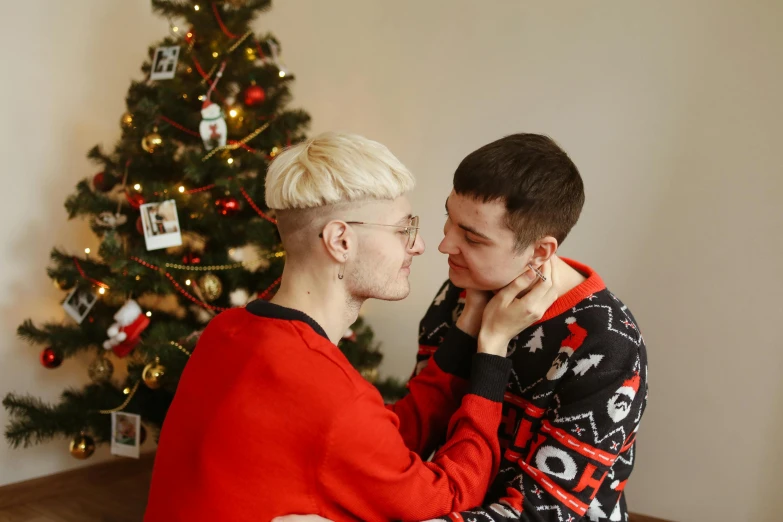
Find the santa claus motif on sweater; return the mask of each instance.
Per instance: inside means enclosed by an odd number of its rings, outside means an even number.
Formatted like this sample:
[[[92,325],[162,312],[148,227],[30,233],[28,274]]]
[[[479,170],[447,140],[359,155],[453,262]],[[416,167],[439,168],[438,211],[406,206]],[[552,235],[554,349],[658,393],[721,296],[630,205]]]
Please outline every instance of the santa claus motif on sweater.
[[[625,419],[628,414],[639,387],[640,381],[638,372],[631,378],[625,381],[622,385],[609,400],[607,404],[607,411],[611,419],[616,423]]]
[[[546,376],[548,380],[555,380],[559,379],[565,374],[568,369],[568,361],[574,353],[583,343],[587,335],[587,331],[576,323],[575,317],[569,317],[565,320],[570,334],[562,342],[559,352]]]

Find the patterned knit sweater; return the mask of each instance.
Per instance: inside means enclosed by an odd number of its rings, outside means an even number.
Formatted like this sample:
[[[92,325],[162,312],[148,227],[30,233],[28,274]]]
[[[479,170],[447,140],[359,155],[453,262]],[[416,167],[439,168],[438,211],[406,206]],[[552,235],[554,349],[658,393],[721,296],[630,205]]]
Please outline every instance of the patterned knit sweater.
[[[508,352],[513,368],[503,403],[503,418],[498,435],[504,452],[499,472],[489,489],[483,506],[461,513],[455,513],[438,520],[533,521],[575,522],[585,519],[594,522],[627,520],[627,508],[623,491],[633,468],[635,455],[635,437],[647,400],[647,361],[644,341],[634,318],[626,306],[607,290],[601,278],[590,268],[570,260],[564,260],[588,279],[557,300],[540,321],[524,331],[510,343]],[[441,288],[421,323],[416,372],[420,371],[454,325],[464,306],[464,291],[447,281]],[[461,370],[467,377],[470,368],[466,363]]]

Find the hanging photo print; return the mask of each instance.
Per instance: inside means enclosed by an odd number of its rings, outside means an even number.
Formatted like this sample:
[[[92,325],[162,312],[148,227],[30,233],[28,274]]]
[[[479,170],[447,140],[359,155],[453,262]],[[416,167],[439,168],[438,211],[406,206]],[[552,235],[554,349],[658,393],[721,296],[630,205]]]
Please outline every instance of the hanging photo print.
[[[158,80],[171,79],[175,77],[179,53],[180,49],[179,46],[171,46],[169,47],[158,47],[155,52],[150,75],[150,80]]]
[[[80,325],[86,316],[87,316],[97,300],[98,297],[90,287],[76,285],[68,295],[62,304],[62,306],[68,315],[74,319]]]
[[[136,414],[121,412],[112,412],[111,449],[111,453],[115,455],[129,457],[138,459],[140,455],[141,421],[141,417]]]
[[[175,246],[181,246],[182,240],[175,200],[172,199],[161,202],[149,203],[140,206],[143,230],[147,249],[152,250],[160,249]]]

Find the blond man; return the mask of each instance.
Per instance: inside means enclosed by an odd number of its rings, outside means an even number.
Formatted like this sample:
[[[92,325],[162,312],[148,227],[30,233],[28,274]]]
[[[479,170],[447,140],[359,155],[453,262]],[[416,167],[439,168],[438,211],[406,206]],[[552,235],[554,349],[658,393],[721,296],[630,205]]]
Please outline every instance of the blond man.
[[[209,324],[185,370],[162,431],[145,521],[150,522],[188,520],[264,521],[290,513],[315,513],[334,520],[422,520],[479,504],[498,465],[501,455],[496,433],[501,419],[501,403],[512,363],[504,357],[508,341],[538,318],[553,300],[550,277],[522,300],[514,298],[529,281],[513,282],[487,306],[481,340],[477,343],[457,327],[444,341],[425,370],[410,382],[410,394],[393,406],[385,406],[378,392],[353,369],[336,345],[366,299],[400,300],[408,295],[411,260],[425,251],[406,193],[414,187],[414,177],[385,146],[358,136],[329,132],[287,149],[271,164],[266,181],[266,204],[277,212],[280,235],[287,254],[280,290],[270,302],[258,300],[245,307],[222,313]],[[423,461],[448,429],[448,440],[429,462]],[[466,362],[473,367],[469,381],[457,375]]]

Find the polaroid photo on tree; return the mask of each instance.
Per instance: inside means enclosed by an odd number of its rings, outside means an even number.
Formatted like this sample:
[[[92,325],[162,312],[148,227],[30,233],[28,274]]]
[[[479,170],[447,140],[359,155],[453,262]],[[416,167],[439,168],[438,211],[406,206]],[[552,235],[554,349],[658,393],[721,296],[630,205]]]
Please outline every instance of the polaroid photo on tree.
[[[140,415],[123,412],[112,412],[111,447],[111,453],[115,455],[129,457],[138,459],[140,455],[141,419]]]
[[[72,291],[67,296],[63,302],[62,306],[68,315],[74,319],[79,325],[84,320],[97,300],[98,297],[91,287],[80,285],[76,285]]]
[[[140,206],[142,223],[147,250],[153,250],[182,245],[182,240],[175,199],[165,201],[145,204]]]
[[[150,74],[150,80],[158,80],[171,79],[175,77],[180,47],[178,46],[171,46],[169,47],[158,47],[155,51],[154,57]]]

